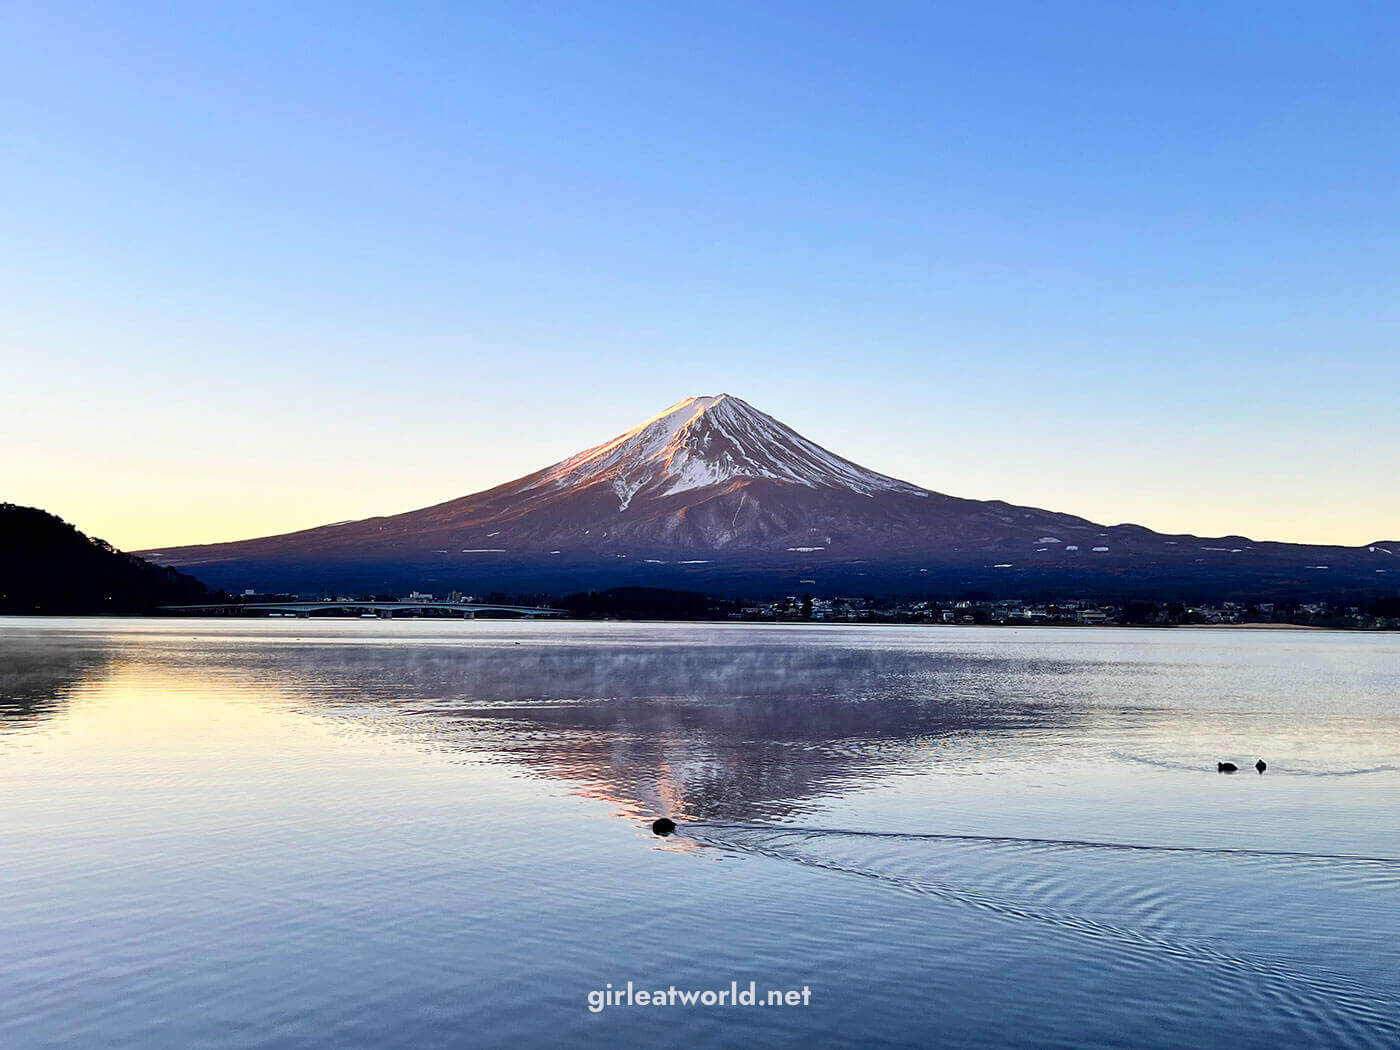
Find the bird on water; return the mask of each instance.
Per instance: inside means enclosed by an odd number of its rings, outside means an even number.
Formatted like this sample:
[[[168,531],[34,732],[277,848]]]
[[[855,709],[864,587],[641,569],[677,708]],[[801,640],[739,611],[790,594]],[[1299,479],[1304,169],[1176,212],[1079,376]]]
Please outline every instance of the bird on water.
[[[1217,762],[1217,771],[1223,773],[1234,773],[1238,768],[1233,762],[1222,762]]]
[[[1256,771],[1261,774],[1266,770],[1267,764],[1261,757],[1255,764]]]
[[[654,834],[665,837],[670,835],[676,830],[677,826],[673,820],[663,817],[654,821],[651,827]]]

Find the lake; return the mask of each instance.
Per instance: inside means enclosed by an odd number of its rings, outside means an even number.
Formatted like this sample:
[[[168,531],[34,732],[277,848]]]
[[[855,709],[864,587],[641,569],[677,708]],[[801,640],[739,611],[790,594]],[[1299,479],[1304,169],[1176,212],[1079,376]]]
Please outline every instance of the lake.
[[[320,1048],[552,1046],[1389,1047],[1400,1042],[1400,636],[1301,631],[1049,629],[437,621],[4,619],[0,633],[0,1047],[28,1048]],[[797,993],[792,1005],[640,1005],[635,991],[730,992],[754,982],[757,995]],[[649,831],[662,814],[680,824],[668,839]]]

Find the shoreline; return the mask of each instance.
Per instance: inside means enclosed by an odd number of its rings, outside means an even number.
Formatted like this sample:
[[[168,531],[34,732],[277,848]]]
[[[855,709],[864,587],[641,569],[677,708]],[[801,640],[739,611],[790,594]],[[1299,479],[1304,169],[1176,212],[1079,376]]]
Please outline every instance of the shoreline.
[[[588,624],[618,623],[756,626],[889,627],[935,628],[965,630],[1062,630],[1085,631],[1106,630],[1159,631],[1205,630],[1214,631],[1294,631],[1354,634],[1400,634],[1400,630],[1389,628],[1334,627],[1317,625],[1281,623],[1195,624],[1162,625],[1158,624],[1060,624],[1008,623],[966,624],[846,620],[780,620],[589,618],[550,617],[548,622]],[[132,621],[136,620],[228,623],[233,622],[298,622],[365,623],[365,618],[346,616],[234,616],[143,614],[0,613],[0,621],[25,621],[34,622],[55,620]],[[400,616],[388,620],[376,619],[370,622],[425,623],[515,623],[542,620],[535,617],[483,617],[465,620],[456,617],[422,616]]]

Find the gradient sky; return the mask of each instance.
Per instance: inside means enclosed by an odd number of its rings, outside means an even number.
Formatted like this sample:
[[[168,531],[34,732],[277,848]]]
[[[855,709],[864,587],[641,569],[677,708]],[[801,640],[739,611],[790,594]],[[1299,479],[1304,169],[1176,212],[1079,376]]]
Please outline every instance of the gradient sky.
[[[609,437],[685,396],[730,391],[855,461],[946,493],[1007,500],[1172,531],[1356,544],[1400,534],[1400,6],[1381,3],[448,4],[8,5],[0,26],[0,498],[44,507],[128,549],[239,538],[423,506],[509,480]]]

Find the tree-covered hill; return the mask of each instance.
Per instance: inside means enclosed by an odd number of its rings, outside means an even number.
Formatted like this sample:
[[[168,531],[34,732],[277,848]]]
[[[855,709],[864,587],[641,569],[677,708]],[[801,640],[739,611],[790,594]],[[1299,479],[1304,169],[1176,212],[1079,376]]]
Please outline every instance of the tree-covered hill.
[[[0,614],[134,614],[151,612],[161,605],[203,601],[212,594],[197,578],[117,550],[102,540],[88,537],[55,515],[36,508],[0,502]]]

